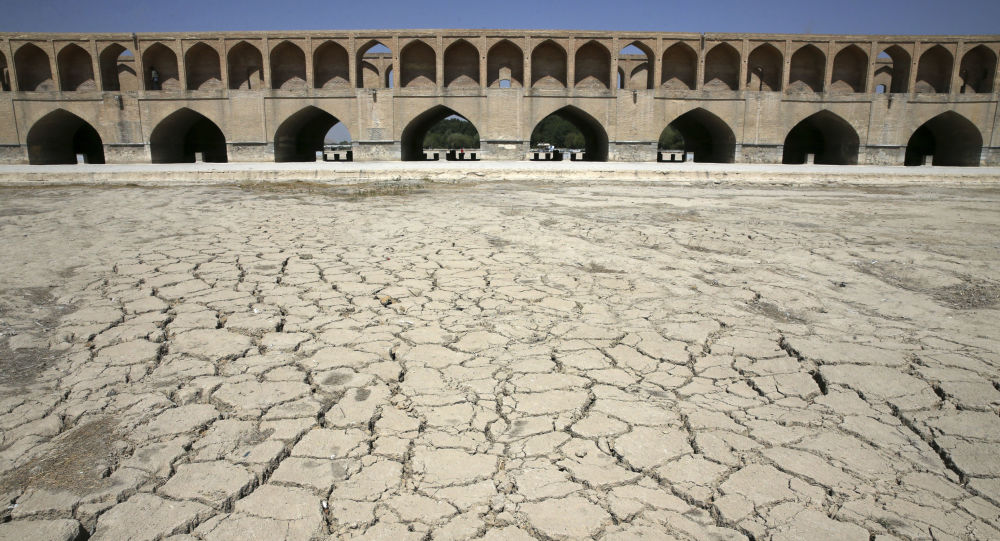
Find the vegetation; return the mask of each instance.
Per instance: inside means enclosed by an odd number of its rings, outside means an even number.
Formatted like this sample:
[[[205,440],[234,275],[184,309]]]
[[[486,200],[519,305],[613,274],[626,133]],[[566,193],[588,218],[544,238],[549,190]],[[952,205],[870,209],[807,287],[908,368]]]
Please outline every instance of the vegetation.
[[[661,134],[658,143],[658,148],[662,150],[684,150],[684,140],[679,131],[676,130],[672,125],[668,125]]]
[[[558,148],[570,148],[577,149],[585,147],[586,144],[584,136],[577,127],[567,120],[557,115],[550,115],[541,121],[536,127],[532,133],[530,143],[532,148],[536,147],[539,143],[546,143],[554,146]]]
[[[479,148],[480,144],[479,135],[472,123],[463,118],[453,116],[442,120],[430,128],[423,139],[423,148],[446,149],[462,149]]]

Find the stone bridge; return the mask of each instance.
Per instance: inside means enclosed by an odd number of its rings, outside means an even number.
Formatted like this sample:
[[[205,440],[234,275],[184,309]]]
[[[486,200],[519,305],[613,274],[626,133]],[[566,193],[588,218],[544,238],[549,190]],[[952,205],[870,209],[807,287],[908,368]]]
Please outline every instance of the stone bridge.
[[[326,134],[338,120],[349,130],[354,160],[421,159],[425,132],[438,121],[456,113],[472,122],[480,135],[482,159],[528,160],[532,130],[546,116],[556,113],[576,125],[586,137],[586,160],[657,161],[657,141],[667,124],[679,130],[696,161],[766,163],[1000,165],[999,36],[874,36],[474,30],[380,30],[372,31],[245,32],[118,34],[0,34],[0,163],[76,163],[79,154],[92,163],[194,162],[197,152],[204,161],[312,161]]]

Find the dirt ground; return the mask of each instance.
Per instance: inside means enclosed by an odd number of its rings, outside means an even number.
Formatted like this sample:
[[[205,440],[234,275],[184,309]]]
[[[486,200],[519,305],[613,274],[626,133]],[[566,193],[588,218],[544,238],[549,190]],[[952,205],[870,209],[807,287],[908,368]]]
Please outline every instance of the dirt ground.
[[[336,188],[308,183],[203,186],[0,188],[0,539],[395,539],[1000,539],[1000,188],[938,185],[842,187],[503,182],[457,185],[401,183]]]

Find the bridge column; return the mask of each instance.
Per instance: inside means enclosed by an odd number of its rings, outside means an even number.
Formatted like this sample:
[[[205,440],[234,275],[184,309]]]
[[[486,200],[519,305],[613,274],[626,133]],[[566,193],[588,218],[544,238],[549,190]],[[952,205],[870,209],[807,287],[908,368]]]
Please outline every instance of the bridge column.
[[[479,41],[479,71],[480,89],[486,89],[488,85],[487,76],[487,64],[488,44],[487,39],[485,34],[481,34]]]
[[[575,86],[575,70],[576,54],[575,37],[570,36],[566,47],[567,57],[566,85],[567,89],[573,89]]]
[[[652,87],[654,90],[659,88],[661,84],[662,72],[662,66],[663,44],[662,37],[657,37],[656,40],[655,50],[652,61],[654,65],[652,66],[653,70],[653,83]]]
[[[228,52],[225,38],[220,38],[218,47],[220,59],[220,73],[223,89],[229,89],[229,75]]]
[[[98,91],[104,91],[103,78],[100,70],[99,57],[99,53],[95,39],[89,39],[89,46],[95,83],[96,87]]]
[[[911,54],[911,65],[909,74],[908,89],[909,95],[912,96],[916,94],[915,85],[916,87],[917,74],[919,63],[919,58],[921,53],[922,43],[918,40],[913,44]]]
[[[612,53],[610,65],[610,76],[609,80],[611,88],[613,94],[617,94],[618,85],[617,81],[618,75],[620,48],[618,37],[612,37]],[[622,77],[622,88],[628,88],[628,80],[624,74]]]
[[[263,37],[262,52],[262,63],[263,89],[271,89],[271,82],[270,47],[268,36]]]
[[[834,63],[835,49],[837,45],[835,41],[831,40],[827,42],[825,69],[823,87],[822,91],[825,93],[829,92],[832,84],[833,66]]]
[[[312,40],[311,36],[307,36],[306,39],[305,52],[306,88],[310,90],[314,88],[313,49]]]
[[[749,51],[749,40],[744,38],[741,42],[740,60],[741,58],[739,77],[737,88],[739,90],[746,90],[747,86],[748,59]],[[738,149],[736,154],[737,158],[741,155]]]
[[[523,79],[523,86],[526,90],[532,88],[532,66],[531,59],[532,55],[531,44],[531,38],[527,36],[523,40],[524,62],[523,63],[524,68]]]
[[[966,46],[964,40],[959,40],[955,47],[951,78],[950,79],[949,94],[954,96],[960,93],[961,89],[961,84],[960,67],[962,55],[965,53]]]
[[[436,38],[434,47],[435,53],[435,62],[436,80],[435,84],[439,91],[444,88],[444,57],[443,36],[439,35]]]
[[[868,56],[868,64],[866,72],[865,85],[865,90],[867,94],[875,94],[874,81],[877,56],[879,52],[877,41],[872,41],[870,44]],[[890,92],[892,88],[887,88],[886,93]]]
[[[705,70],[705,40],[704,35],[702,35],[699,49],[697,55],[695,89],[700,91],[703,87],[703,82]]]
[[[183,42],[179,39],[175,40],[177,47],[178,78],[180,83],[180,88],[185,92],[188,88],[185,57],[186,51]]]
[[[57,52],[55,46],[54,40],[48,40],[50,53],[49,55],[50,68],[50,72],[52,76],[53,85],[56,90],[62,90],[61,85],[62,76],[58,68]]]
[[[357,60],[356,39],[353,34],[348,37],[348,79],[350,87],[355,89],[358,88],[357,75]]]
[[[790,40],[785,40],[784,45],[781,84],[781,90],[783,94],[787,94],[790,77],[791,51],[791,44]]]

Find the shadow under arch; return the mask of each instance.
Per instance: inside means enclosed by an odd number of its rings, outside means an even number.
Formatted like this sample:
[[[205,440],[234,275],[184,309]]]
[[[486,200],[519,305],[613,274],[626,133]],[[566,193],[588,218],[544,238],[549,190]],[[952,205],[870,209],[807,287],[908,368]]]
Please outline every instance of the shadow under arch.
[[[47,114],[33,124],[27,135],[29,164],[36,165],[61,164],[77,164],[76,154],[84,154],[88,163],[97,164],[105,163],[102,140],[95,128],[78,116],[63,109],[58,109]]]
[[[860,142],[859,136],[853,127],[844,119],[832,112],[824,110],[803,119],[791,129],[785,139],[782,164],[803,164],[807,162],[807,155],[814,154],[814,164],[845,165],[857,165]]]
[[[907,144],[904,164],[908,166],[925,165],[925,156],[932,156],[932,164],[938,166],[979,166],[983,141],[982,135],[973,123],[961,115],[952,111],[947,111],[932,118],[915,130]]]
[[[415,117],[404,129],[400,137],[401,157],[402,161],[424,161],[423,143],[427,132],[439,122],[451,116],[458,116],[470,122],[465,116],[444,105],[437,105]]]
[[[150,147],[152,163],[192,163],[196,161],[196,153],[202,153],[204,162],[224,163],[228,161],[225,136],[216,124],[203,115],[187,108],[182,108],[161,120],[153,130],[150,137]]]
[[[316,153],[324,148],[324,140],[326,135],[332,127],[341,121],[329,113],[314,106],[307,106],[287,118],[277,129],[274,136],[274,150],[275,162],[310,162],[316,160]]]
[[[532,133],[532,140],[535,140],[535,133],[544,120],[554,115],[566,120],[581,132],[585,141],[583,161],[592,161],[603,162],[608,160],[608,137],[606,131],[599,121],[586,112],[572,105],[568,105],[561,108],[548,115],[537,123]]]
[[[734,133],[726,122],[714,114],[702,108],[696,108],[681,115],[671,122],[664,130],[671,128],[679,132],[684,141],[684,151],[694,153],[694,162],[733,163],[735,158],[735,147],[736,141]]]

